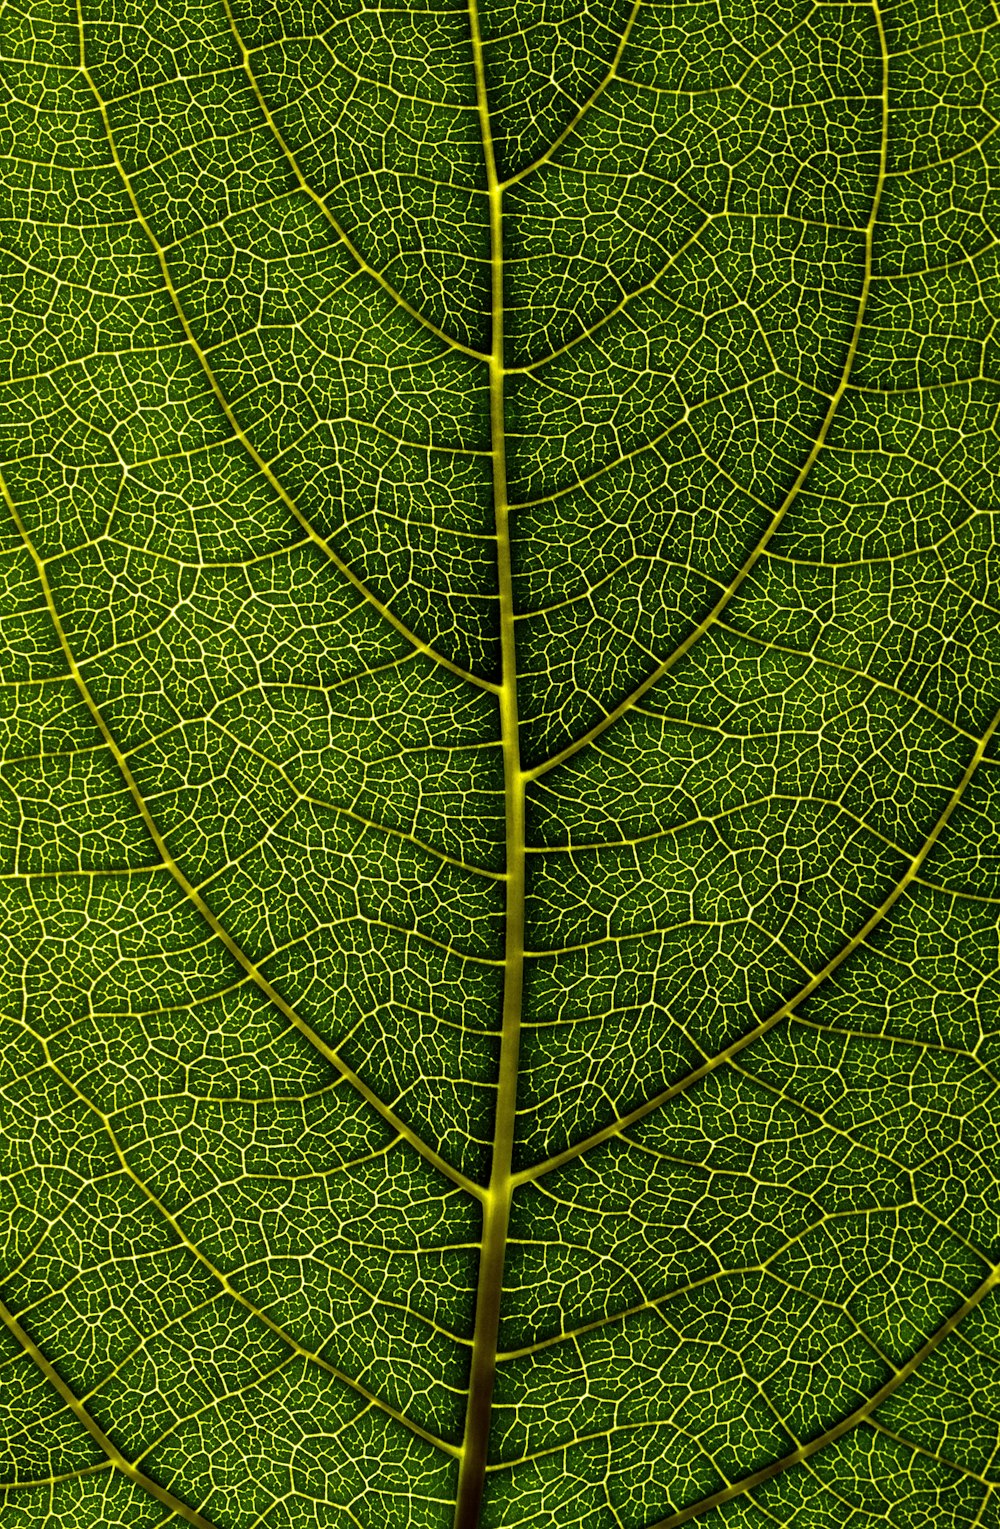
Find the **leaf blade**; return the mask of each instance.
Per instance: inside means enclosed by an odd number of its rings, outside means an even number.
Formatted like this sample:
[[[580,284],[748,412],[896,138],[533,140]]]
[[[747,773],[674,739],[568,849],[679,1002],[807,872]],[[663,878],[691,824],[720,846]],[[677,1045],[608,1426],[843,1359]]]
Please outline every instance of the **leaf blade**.
[[[802,6],[786,17],[631,4],[600,20],[567,6],[513,19],[502,5],[255,15],[251,3],[156,12],[117,0],[79,66],[78,18],[31,15],[41,42],[12,65],[29,189],[11,243],[30,343],[4,376],[28,433],[8,451],[10,547],[5,898],[13,1035],[25,1064],[5,1085],[27,1135],[12,1140],[10,1307],[112,1437],[128,1423],[150,1480],[219,1524],[449,1523],[578,1523],[617,1529],[708,1515],[750,1524],[938,1513],[943,1523],[988,1524],[993,1490],[965,1372],[974,1340],[989,1352],[991,1125],[992,792],[996,659],[986,467],[995,436],[988,353],[990,118],[979,106],[993,43],[972,20]],[[53,1469],[51,1518],[120,1512],[97,1470]]]

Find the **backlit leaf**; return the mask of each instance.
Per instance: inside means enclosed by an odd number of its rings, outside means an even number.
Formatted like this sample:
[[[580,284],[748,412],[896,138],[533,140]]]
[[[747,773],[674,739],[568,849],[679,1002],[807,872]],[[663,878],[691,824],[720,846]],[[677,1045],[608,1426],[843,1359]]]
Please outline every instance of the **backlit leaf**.
[[[715,1529],[1000,1529],[1000,1332],[996,1319],[1000,1046],[997,464],[1000,54],[995,7],[973,0],[766,4],[761,0],[279,0],[8,0],[3,9],[2,627],[0,817],[3,1121],[2,1529],[671,1529],[693,1518]]]

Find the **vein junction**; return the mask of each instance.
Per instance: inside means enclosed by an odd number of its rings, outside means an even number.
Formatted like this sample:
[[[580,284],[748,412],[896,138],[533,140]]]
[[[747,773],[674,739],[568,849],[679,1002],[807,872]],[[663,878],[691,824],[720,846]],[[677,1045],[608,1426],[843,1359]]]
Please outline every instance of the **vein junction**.
[[[989,86],[994,34],[966,13],[901,22],[870,4],[790,13],[696,7],[685,20],[634,0],[528,23],[491,5],[370,9],[317,23],[223,2],[154,27],[140,6],[91,13],[83,2],[12,47],[18,223],[0,228],[19,288],[0,380],[20,437],[3,462],[8,525],[0,862],[12,1228],[3,1317],[27,1438],[58,1439],[1,1489],[11,1522],[120,1523],[148,1511],[225,1529],[235,1479],[252,1529],[307,1523],[476,1526],[484,1522],[670,1529],[701,1515],[809,1526],[920,1514],[985,1529],[995,1508],[996,992],[1000,893],[984,850],[995,814],[997,630],[990,467],[996,447]]]

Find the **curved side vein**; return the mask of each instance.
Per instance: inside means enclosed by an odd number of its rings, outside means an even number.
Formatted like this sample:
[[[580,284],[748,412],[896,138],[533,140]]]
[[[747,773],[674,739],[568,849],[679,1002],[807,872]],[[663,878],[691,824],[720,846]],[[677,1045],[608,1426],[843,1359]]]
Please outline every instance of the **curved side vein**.
[[[721,1285],[730,1279],[771,1273],[769,1265],[798,1242],[801,1233],[788,1240],[765,1260],[752,1264],[719,1268],[675,1287],[660,1295],[608,1313],[578,1326],[498,1354],[498,1362],[505,1363],[531,1357],[564,1344],[576,1344],[589,1334],[627,1323],[631,1318],[649,1312],[659,1312],[674,1301],[714,1285]],[[859,1325],[845,1306],[828,1297],[815,1296],[816,1304],[833,1306],[844,1315],[857,1334],[889,1368],[894,1368]],[[804,1229],[811,1230],[818,1224],[826,1225],[835,1218],[830,1215]],[[807,1293],[787,1281],[780,1281],[785,1287]]]
[[[354,810],[317,794],[297,783],[283,764],[241,738],[224,724],[220,724],[220,731],[239,749],[262,762],[277,775],[294,794],[296,799],[349,820],[361,828],[409,844],[443,864],[448,865],[480,878],[501,882],[506,880],[506,873],[488,868],[450,854],[422,840],[412,832],[379,822]]]
[[[920,870],[946,827],[983,759],[986,751],[1000,724],[999,709],[976,747],[962,776],[919,850],[911,857],[908,868],[883,901],[856,932],[820,969],[774,1012],[725,1048],[633,1110],[569,1148],[516,1174],[513,1181],[515,1188],[524,1183],[533,1182],[623,1132],[723,1065],[786,1018],[859,948],[879,925],[918,876]]]
[[[453,1455],[459,1454],[457,1448],[421,1426],[318,1353],[306,1347],[234,1285],[228,1276],[211,1261],[188,1235],[181,1223],[154,1191],[132,1167],[107,1115],[79,1087],[54,1059],[44,1038],[20,1020],[25,1029],[41,1047],[51,1071],[99,1121],[125,1174],[169,1226],[179,1241],[229,1297],[264,1325],[300,1358],[317,1366],[362,1397],[368,1406],[373,1406],[434,1447]],[[460,1341],[431,1321],[433,1329],[456,1342]]]
[[[646,1529],[675,1529],[697,1517],[744,1495],[796,1465],[804,1463],[858,1425],[864,1422],[918,1370],[920,1366],[1000,1282],[1000,1269],[994,1268],[966,1300],[883,1386],[857,1408],[815,1439],[799,1446],[796,1450],[747,1477],[649,1525]]]
[[[887,1437],[915,1454],[924,1456],[963,1476],[975,1481],[987,1489],[988,1493],[1000,1485],[1000,1481],[991,1481],[984,1472],[978,1472],[960,1464],[952,1458],[937,1451],[915,1443],[907,1437],[887,1427],[876,1416],[866,1420],[871,1428]]]
[[[951,731],[974,742],[975,734],[922,699],[888,680],[884,680],[864,670],[828,657],[797,648],[792,645],[744,631],[720,619],[717,624],[720,631],[770,652],[779,652],[807,660],[812,668],[828,669],[866,682],[874,689],[888,692],[896,695],[945,726]]]
[[[656,289],[657,285],[690,248],[696,245],[714,221],[714,214],[707,214],[695,229],[684,239],[652,277],[626,293],[611,307],[598,318],[571,336],[569,340],[537,359],[522,365],[506,368],[507,375],[533,375],[549,364],[594,339],[597,334],[630,306],[638,298]]]
[[[533,781],[574,756],[630,711],[638,701],[676,665],[714,624],[750,575],[798,497],[825,444],[841,402],[847,391],[861,339],[872,281],[874,233],[885,183],[888,149],[888,56],[884,29],[878,5],[872,3],[882,54],[882,126],[878,175],[865,235],[864,273],[855,319],[840,379],[830,401],[815,441],[783,501],[773,515],[770,524],[711,609],[680,644],[622,701],[576,740],[525,773],[526,780]]]
[[[0,1318],[7,1329],[34,1362],[56,1392],[74,1414],[104,1453],[110,1463],[134,1484],[142,1488],[180,1518],[200,1529],[217,1529],[213,1523],[142,1471],[118,1449],[63,1380],[54,1367],[24,1329],[5,1303],[0,1302]]]
[[[316,205],[358,266],[390,296],[396,304],[448,347],[483,362],[489,362],[489,353],[463,343],[440,328],[406,300],[377,269],[366,260],[329,209],[326,200],[315,191],[306,179],[294,153],[281,132],[263,94],[253,69],[250,53],[238,28],[229,0],[221,0],[228,23],[240,53],[244,71],[259,107],[275,140],[288,163],[302,192]]]
[[[74,655],[55,604],[45,565],[31,541],[5,480],[0,475],[0,492],[36,569],[50,617],[71,676],[121,774],[167,870],[232,957],[288,1021],[311,1043],[316,1050],[344,1077],[387,1124],[436,1169],[469,1194],[480,1200],[485,1192],[420,1138],[360,1077],[328,1043],[295,1011],[226,929],[175,860],[151,812],[126,759],[90,691]]]
[[[392,612],[342,558],[328,539],[322,536],[284,487],[269,464],[256,449],[238,421],[233,408],[216,378],[210,362],[194,333],[171,277],[164,250],[141,208],[129,176],[119,154],[106,106],[86,62],[82,0],[77,0],[80,43],[80,69],[97,103],[110,153],[135,215],[156,256],[167,292],[185,336],[226,419],[240,443],[273,491],[309,538],[367,602],[372,605],[389,625],[416,649],[444,669],[467,682],[495,694],[499,692],[499,686],[453,662],[416,634]]]
[[[558,135],[547,149],[528,165],[498,184],[498,189],[501,193],[524,179],[549,162],[579,126],[582,120],[616,77],[641,5],[642,0],[635,0],[624,28],[613,60],[604,77],[580,106],[569,123]]]

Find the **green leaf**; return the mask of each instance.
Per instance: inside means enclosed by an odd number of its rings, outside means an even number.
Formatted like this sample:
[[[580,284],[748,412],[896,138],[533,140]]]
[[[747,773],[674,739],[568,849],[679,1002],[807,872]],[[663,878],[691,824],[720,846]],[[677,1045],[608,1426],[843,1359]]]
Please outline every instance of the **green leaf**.
[[[761,0],[405,0],[9,0],[3,14],[3,613],[0,870],[3,1065],[3,1529],[676,1529],[1000,1529],[1000,1108],[998,457],[1000,277],[999,32],[986,0],[766,4]]]

